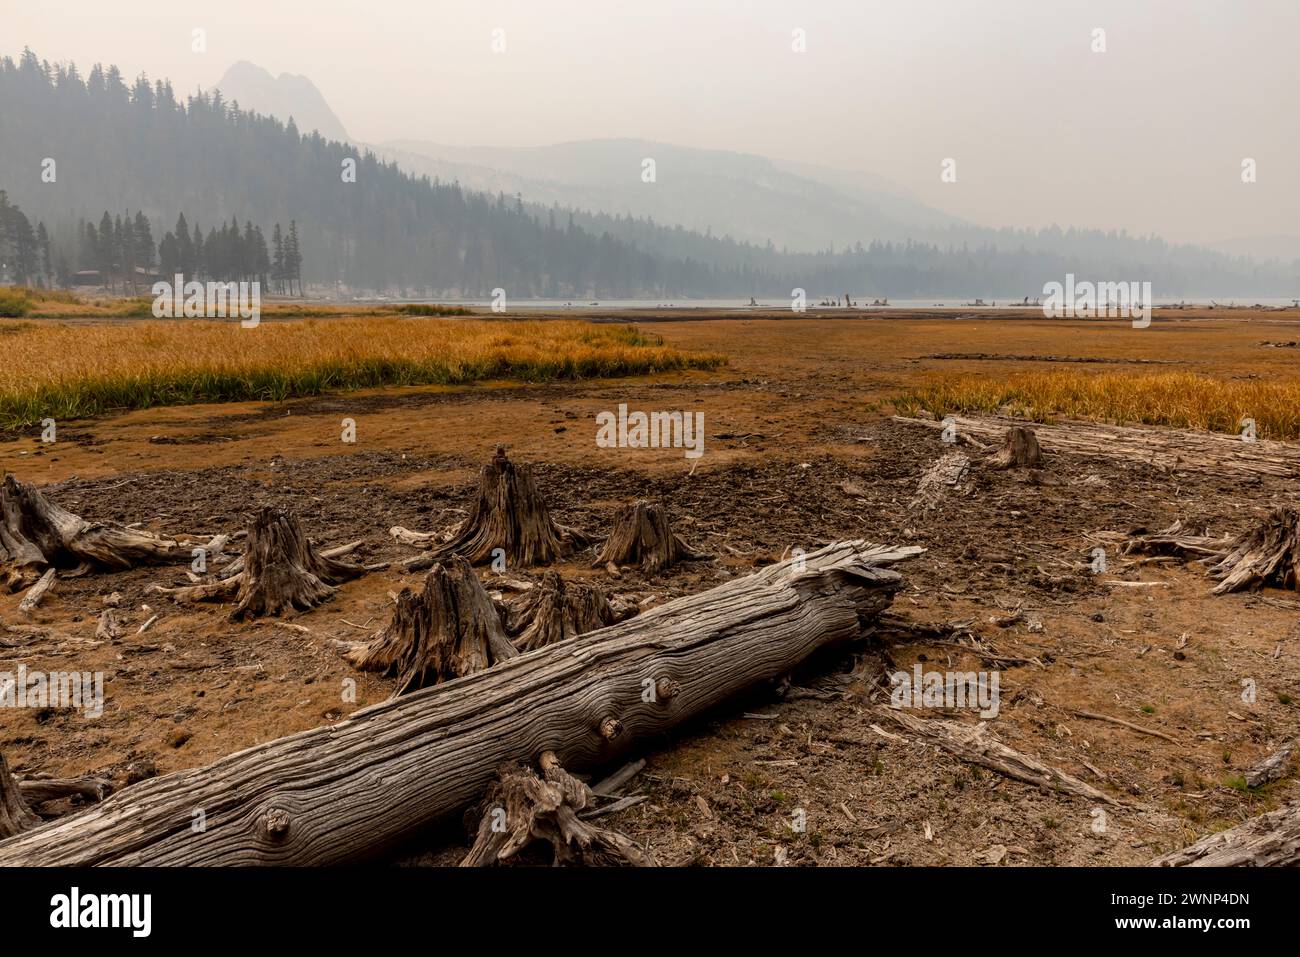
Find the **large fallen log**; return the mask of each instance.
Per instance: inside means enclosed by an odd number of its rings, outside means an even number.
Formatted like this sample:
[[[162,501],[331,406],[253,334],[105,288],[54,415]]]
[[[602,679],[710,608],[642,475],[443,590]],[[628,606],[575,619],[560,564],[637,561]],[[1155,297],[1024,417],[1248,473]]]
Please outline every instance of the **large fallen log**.
[[[510,658],[487,669],[361,710],[343,722],[258,745],[209,765],[139,782],[90,808],[0,842],[0,865],[325,865],[372,857],[482,798],[503,763],[530,763],[549,750],[564,767],[577,771],[610,762],[641,740],[688,721],[751,686],[777,678],[822,646],[856,637],[891,602],[903,579],[891,566],[923,550],[845,541],[655,608],[631,620]]]
[[[1188,866],[1211,867],[1246,866],[1261,867],[1300,866],[1300,802],[1254,817],[1233,828],[1210,835],[1182,849],[1165,854],[1150,862],[1156,866]]]
[[[1042,451],[1149,463],[1165,469],[1199,469],[1219,474],[1234,473],[1300,478],[1300,444],[1262,439],[1247,443],[1238,435],[1159,427],[1129,427],[1077,421],[1065,421],[1054,424],[1032,423]],[[958,439],[971,437],[988,442],[999,441],[1008,428],[1027,425],[1024,421],[1006,418],[951,416],[945,421],[955,425]],[[940,430],[947,426],[941,421],[895,416],[893,421]]]
[[[52,503],[33,485],[19,481],[9,473],[0,486],[0,585],[9,593],[30,586],[50,568],[74,569],[82,566],[108,570],[126,570],[140,565],[191,561],[193,547],[207,545],[212,539],[172,539],[109,522],[90,522]]]

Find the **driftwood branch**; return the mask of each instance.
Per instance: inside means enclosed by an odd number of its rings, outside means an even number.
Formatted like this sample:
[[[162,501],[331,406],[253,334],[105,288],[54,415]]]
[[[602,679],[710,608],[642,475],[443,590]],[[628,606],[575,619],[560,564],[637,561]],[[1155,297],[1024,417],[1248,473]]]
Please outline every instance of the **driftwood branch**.
[[[900,709],[878,708],[876,713],[945,750],[961,760],[988,768],[1013,779],[1038,786],[1048,791],[1065,793],[1078,797],[1117,806],[1119,802],[1077,778],[1002,744],[988,733],[986,724],[971,725],[943,719],[921,719]]]

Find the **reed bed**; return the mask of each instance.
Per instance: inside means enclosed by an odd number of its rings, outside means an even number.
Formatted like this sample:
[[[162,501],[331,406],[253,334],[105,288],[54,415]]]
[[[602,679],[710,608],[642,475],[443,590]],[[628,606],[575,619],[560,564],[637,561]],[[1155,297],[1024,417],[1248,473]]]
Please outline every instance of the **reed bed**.
[[[1117,424],[1146,424],[1240,434],[1245,419],[1254,419],[1257,437],[1275,439],[1300,439],[1300,380],[1230,379],[1188,372],[1132,373],[1101,373],[1069,371],[1012,373],[996,378],[973,373],[936,375],[896,399],[895,406],[906,415],[923,409],[939,416],[951,413],[1001,414],[1043,422],[1058,418],[1086,419]]]
[[[580,322],[372,318],[275,322],[244,330],[237,322],[189,321],[75,325],[27,321],[0,323],[0,428],[11,430],[31,426],[45,418],[78,419],[113,411],[193,403],[283,399],[384,386],[450,385],[497,379],[535,382],[625,376],[691,369],[713,369],[726,362],[720,354],[687,352],[663,346],[661,339],[625,325],[602,325]]]

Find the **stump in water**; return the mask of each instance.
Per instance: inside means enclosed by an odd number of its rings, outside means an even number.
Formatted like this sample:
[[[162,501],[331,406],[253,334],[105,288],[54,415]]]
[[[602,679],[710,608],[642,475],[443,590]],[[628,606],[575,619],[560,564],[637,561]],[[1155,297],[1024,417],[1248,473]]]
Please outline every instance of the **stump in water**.
[[[499,780],[493,784],[480,808],[482,815],[474,845],[461,863],[462,867],[484,866],[507,860],[536,841],[547,841],[553,849],[555,864],[656,866],[654,859],[634,842],[620,833],[599,827],[578,816],[595,805],[595,796],[584,783],[566,772],[553,752],[547,751],[540,756],[541,777],[523,765],[506,765],[501,769]]]
[[[50,568],[68,568],[89,567],[110,570],[125,570],[144,564],[189,561],[193,547],[206,545],[207,539],[196,541],[169,539],[113,523],[90,522],[51,503],[34,485],[20,482],[10,473],[0,487],[0,586],[10,592],[28,587]]]
[[[1211,575],[1221,581],[1211,590],[1215,595],[1268,585],[1300,591],[1300,515],[1294,507],[1284,506],[1271,510],[1265,519],[1253,528],[1228,542],[1221,557],[1210,569]]]
[[[408,587],[400,593],[391,622],[368,642],[352,644],[344,656],[358,668],[398,677],[393,696],[477,672],[518,653],[505,635],[497,610],[466,559],[455,557],[434,566],[426,578],[423,589],[418,595]]]
[[[11,774],[3,756],[0,754],[0,839],[7,838],[40,824],[41,820],[28,807],[22,796],[17,782]]]
[[[529,651],[615,623],[619,618],[600,589],[588,583],[579,580],[566,583],[556,571],[547,571],[539,585],[513,602],[507,610],[505,626],[508,634],[514,637],[515,646],[521,651]]]
[[[708,559],[709,555],[695,551],[685,544],[671,529],[665,508],[660,504],[639,500],[621,509],[614,526],[593,566],[640,564],[645,571],[652,574],[680,561]]]
[[[399,526],[391,530],[394,537],[408,544],[433,548],[428,554],[407,565],[411,568],[426,567],[450,555],[462,555],[474,565],[492,561],[500,548],[510,566],[525,567],[547,564],[591,543],[589,537],[577,530],[555,522],[535,485],[530,466],[511,463],[500,445],[492,459],[480,472],[477,498],[469,516],[445,543],[439,544],[439,537],[433,533],[412,532]]]
[[[155,586],[150,591],[169,596],[180,603],[236,597],[238,602],[231,614],[233,621],[251,617],[278,616],[289,610],[309,611],[334,595],[338,584],[364,574],[364,567],[333,559],[311,546],[294,512],[268,505],[259,511],[249,529],[239,572],[214,582],[172,589]]]
[[[1021,467],[1039,469],[1044,466],[1042,453],[1034,431],[1026,427],[1014,426],[1008,430],[1002,446],[995,454],[990,463],[991,467],[998,469],[1021,468]]]

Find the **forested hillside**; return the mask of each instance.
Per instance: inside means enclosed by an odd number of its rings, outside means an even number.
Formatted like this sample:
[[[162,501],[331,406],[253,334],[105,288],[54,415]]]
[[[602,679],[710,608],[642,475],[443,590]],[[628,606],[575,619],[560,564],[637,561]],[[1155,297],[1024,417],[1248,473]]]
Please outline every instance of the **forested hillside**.
[[[86,224],[102,223],[105,209],[136,222],[138,212],[159,239],[183,212],[192,224],[252,224],[258,230],[297,221],[304,282],[410,295],[479,297],[500,286],[512,298],[788,296],[793,286],[806,287],[811,297],[848,292],[861,296],[1036,295],[1045,283],[1070,272],[1099,279],[1151,280],[1158,295],[1292,295],[1297,285],[1294,269],[1259,268],[1215,254],[1171,258],[1164,243],[1093,240],[1087,257],[1056,249],[946,248],[920,243],[876,243],[814,254],[795,254],[621,216],[534,206],[516,197],[490,196],[408,173],[350,145],[300,134],[295,125],[244,110],[214,94],[179,95],[166,80],[125,79],[115,67],[93,66],[84,77],[74,64],[49,64],[27,50],[18,60],[0,59],[0,186],[31,228],[30,242],[12,213],[0,218],[0,244],[51,250],[52,272],[100,268],[86,258]],[[10,279],[18,272],[10,257],[4,259]]]

